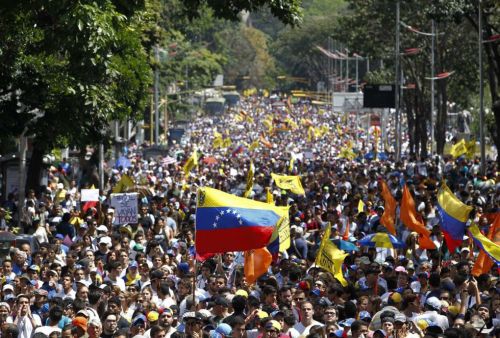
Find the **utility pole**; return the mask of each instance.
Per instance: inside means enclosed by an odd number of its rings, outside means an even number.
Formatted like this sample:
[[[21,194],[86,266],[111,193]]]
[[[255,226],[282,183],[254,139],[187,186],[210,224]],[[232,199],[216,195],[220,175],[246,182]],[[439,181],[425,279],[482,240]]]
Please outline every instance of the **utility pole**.
[[[435,135],[434,129],[435,127],[434,121],[435,101],[435,85],[434,81],[435,73],[435,47],[436,31],[435,22],[436,21],[432,20],[431,55],[431,107],[430,126],[431,142],[430,149],[431,155],[433,154]]]
[[[154,108],[155,122],[154,137],[155,135],[154,141],[156,146],[160,145],[159,144],[159,50],[158,45],[155,45],[154,50],[155,55],[155,59],[156,65],[155,63],[154,82]]]
[[[482,22],[482,11],[481,0],[478,0],[478,37],[479,49],[478,53],[479,71],[480,85],[479,83],[480,109],[480,141],[481,163],[481,175],[484,176],[486,172],[485,143],[484,120],[485,120],[484,111],[484,99],[483,70],[482,53],[483,49]]]
[[[400,75],[399,77],[400,69],[400,64],[399,66],[400,58],[400,2],[401,1],[397,0],[396,5],[396,39],[395,62],[395,125],[396,157],[396,161],[399,161],[401,156],[401,140],[400,135],[401,131],[400,112],[400,102],[399,98],[400,84]]]

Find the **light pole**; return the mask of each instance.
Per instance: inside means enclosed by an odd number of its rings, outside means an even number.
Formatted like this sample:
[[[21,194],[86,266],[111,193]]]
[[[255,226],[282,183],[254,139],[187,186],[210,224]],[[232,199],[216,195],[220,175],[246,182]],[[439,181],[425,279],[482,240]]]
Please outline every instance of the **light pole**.
[[[431,143],[430,147],[431,155],[433,154],[435,134],[434,129],[434,119],[435,101],[435,97],[434,93],[435,89],[434,85],[435,69],[435,37],[436,31],[435,22],[436,21],[432,20],[432,29],[431,52],[431,79],[432,77],[431,84],[431,108],[430,125]]]
[[[26,165],[27,143],[27,138],[26,134],[29,128],[29,124],[35,122],[44,116],[44,113],[36,110],[34,115],[31,120],[27,122],[24,129],[19,138],[19,177],[18,200],[18,226],[22,228],[22,221],[24,214],[25,193],[25,189],[26,181],[25,182],[26,174]]]
[[[155,45],[154,50],[155,55],[155,59],[154,84],[154,108],[155,120],[154,141],[156,146],[160,145],[159,144],[159,61],[160,63],[159,54],[159,49],[158,45]]]
[[[401,138],[400,134],[401,130],[400,125],[400,100],[399,102],[400,78],[399,74],[400,72],[399,68],[400,48],[400,2],[401,1],[397,0],[396,5],[396,40],[395,63],[395,128],[396,136],[395,134],[396,142],[396,161],[400,161],[401,151]]]
[[[478,37],[479,49],[478,53],[479,71],[480,84],[479,85],[480,107],[480,141],[481,163],[481,175],[484,176],[486,171],[485,152],[485,143],[484,122],[485,118],[484,113],[484,97],[483,74],[482,49],[483,49],[482,24],[482,11],[481,0],[478,0]]]

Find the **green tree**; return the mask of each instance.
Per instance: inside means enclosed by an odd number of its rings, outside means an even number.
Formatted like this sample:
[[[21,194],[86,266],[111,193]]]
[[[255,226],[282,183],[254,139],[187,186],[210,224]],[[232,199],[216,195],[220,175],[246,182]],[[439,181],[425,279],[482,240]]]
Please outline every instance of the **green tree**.
[[[27,186],[37,187],[42,156],[53,147],[70,145],[82,147],[86,144],[94,144],[104,137],[100,131],[107,129],[108,122],[114,119],[133,118],[136,113],[143,110],[151,75],[143,33],[152,27],[153,16],[147,12],[147,4],[141,1],[127,2],[106,0],[98,1],[56,1],[37,0],[28,2],[12,2],[0,8],[2,38],[0,42],[0,115],[2,134],[19,136],[24,130],[26,135],[34,135],[34,146]],[[35,122],[29,123],[35,111],[44,115]]]

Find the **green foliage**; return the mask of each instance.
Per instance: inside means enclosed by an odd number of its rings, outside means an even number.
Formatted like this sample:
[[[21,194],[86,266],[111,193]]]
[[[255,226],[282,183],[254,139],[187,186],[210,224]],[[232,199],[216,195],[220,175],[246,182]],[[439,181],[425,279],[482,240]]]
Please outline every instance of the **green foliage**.
[[[252,12],[264,7],[267,6],[272,14],[280,19],[285,24],[294,26],[300,24],[302,17],[301,4],[302,0],[255,0],[251,1],[245,0],[229,0],[225,1],[213,0],[184,0],[185,11],[190,18],[197,18],[203,15],[203,8],[207,6],[213,9],[215,16],[235,21],[239,19],[239,16],[242,11]]]
[[[45,115],[31,124],[27,134],[36,134],[37,147],[48,149],[57,145],[82,145],[94,143],[101,138],[101,130],[105,130],[108,122],[113,119],[133,117],[136,112],[143,110],[145,103],[145,94],[150,83],[150,69],[147,62],[147,54],[143,45],[143,30],[150,24],[143,12],[145,4],[140,1],[118,6],[111,0],[95,2],[52,1],[40,0],[28,2],[14,2],[0,9],[0,29],[4,35],[0,45],[0,93],[5,95],[0,104],[0,119],[5,122],[1,126],[14,135],[19,135],[36,110]]]

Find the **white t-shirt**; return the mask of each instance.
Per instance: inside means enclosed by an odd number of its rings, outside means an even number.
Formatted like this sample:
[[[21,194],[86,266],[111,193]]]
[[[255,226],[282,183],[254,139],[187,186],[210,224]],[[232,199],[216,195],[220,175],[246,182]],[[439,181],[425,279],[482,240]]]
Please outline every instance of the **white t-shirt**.
[[[17,325],[19,332],[19,338],[30,338],[36,327],[40,326],[42,325],[40,317],[36,314],[32,314],[34,322],[35,322],[36,326],[34,328],[31,321],[27,316],[20,317],[18,321]]]
[[[119,287],[121,291],[126,291],[126,286],[124,280],[120,278],[117,278],[116,281],[111,280],[109,277],[106,277],[104,280],[104,282],[108,282],[109,280],[113,286],[117,286]]]
[[[313,320],[311,324],[306,327],[300,322],[299,322],[294,325],[294,329],[296,329],[300,334],[300,336],[306,336],[309,334],[309,330],[314,326],[318,325],[323,326],[323,324],[317,321]]]

